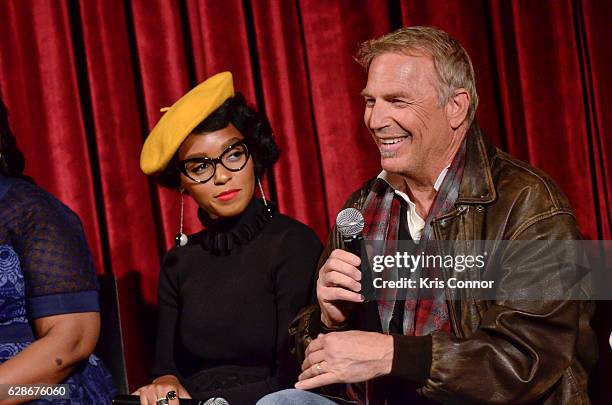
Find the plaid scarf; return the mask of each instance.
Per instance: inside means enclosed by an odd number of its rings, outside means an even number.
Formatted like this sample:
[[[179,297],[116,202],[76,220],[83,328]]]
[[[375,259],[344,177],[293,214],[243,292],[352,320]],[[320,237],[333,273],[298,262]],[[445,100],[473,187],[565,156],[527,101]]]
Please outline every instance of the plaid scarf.
[[[363,212],[365,221],[364,232],[365,239],[385,242],[382,254],[394,256],[397,251],[397,238],[399,230],[401,207],[392,187],[380,179],[374,184],[364,204]],[[450,330],[450,324],[444,289],[428,291],[426,295],[420,296],[418,289],[410,289],[406,291],[405,301],[403,327],[404,335],[423,336],[437,330]],[[437,194],[427,217],[420,241],[414,254],[430,255],[437,253],[431,223],[433,219],[440,217],[452,211],[459,192],[465,161],[465,139],[451,165]],[[385,289],[378,294],[377,302],[383,333],[389,333],[389,327],[398,293],[398,289]],[[383,280],[398,280],[398,268],[389,268],[382,273]],[[441,268],[428,269],[426,277],[442,279]],[[418,281],[422,274],[420,267],[410,274],[412,278]]]
[[[368,252],[369,255],[374,254],[394,255],[397,251],[397,239],[399,234],[401,203],[395,196],[393,188],[386,182],[378,178],[373,185],[362,209],[365,221],[363,234],[365,240],[376,241],[384,241],[381,252]],[[444,289],[429,291],[427,296],[419,296],[418,288],[406,291],[406,295],[398,299],[405,299],[403,322],[404,335],[415,336],[423,336],[437,330],[450,331],[450,324]],[[458,195],[464,167],[466,142],[464,140],[449,169],[429,211],[421,237],[416,250],[413,254],[435,254],[436,248],[431,221],[438,218],[452,211]],[[398,289],[386,289],[378,294],[377,304],[383,332],[388,334],[397,296]],[[364,383],[347,384],[347,395],[351,400],[355,400],[360,404],[377,404],[375,387],[372,380]],[[380,275],[387,280],[398,280],[398,268],[388,268]],[[430,279],[441,278],[441,269],[430,269],[427,275]],[[421,277],[422,269],[418,269],[411,274],[411,278],[417,280]]]

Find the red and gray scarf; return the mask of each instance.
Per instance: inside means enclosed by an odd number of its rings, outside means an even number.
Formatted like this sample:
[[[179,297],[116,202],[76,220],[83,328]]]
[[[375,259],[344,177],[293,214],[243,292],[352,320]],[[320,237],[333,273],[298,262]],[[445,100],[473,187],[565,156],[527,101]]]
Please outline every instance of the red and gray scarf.
[[[393,188],[383,180],[377,179],[364,204],[363,212],[365,221],[364,238],[368,240],[379,241],[384,241],[384,255],[395,255],[397,248],[397,240],[400,223],[401,202],[395,197]],[[450,330],[449,316],[444,291],[429,291],[421,297],[418,290],[413,289],[406,292],[403,322],[404,335],[423,336],[437,330]],[[445,177],[428,214],[416,254],[422,253],[426,255],[435,254],[436,249],[431,221],[452,211],[459,192],[465,161],[465,140],[456,155]],[[398,291],[397,289],[386,289],[378,293],[377,303],[383,332],[388,333]],[[392,280],[398,280],[398,272],[396,268],[385,269],[382,275],[383,279]],[[437,277],[441,280],[441,269],[427,269],[427,276],[431,279]],[[410,275],[417,281],[421,274],[421,268]]]

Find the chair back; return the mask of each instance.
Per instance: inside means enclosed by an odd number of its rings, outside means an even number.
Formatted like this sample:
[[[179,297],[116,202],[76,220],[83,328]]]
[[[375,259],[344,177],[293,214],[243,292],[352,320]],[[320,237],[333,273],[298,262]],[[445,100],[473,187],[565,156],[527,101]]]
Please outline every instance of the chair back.
[[[101,324],[100,336],[94,353],[100,358],[111,373],[119,394],[127,394],[129,393],[124,351],[122,328],[121,327],[118,297],[115,278],[112,274],[100,274],[98,278],[100,288]]]

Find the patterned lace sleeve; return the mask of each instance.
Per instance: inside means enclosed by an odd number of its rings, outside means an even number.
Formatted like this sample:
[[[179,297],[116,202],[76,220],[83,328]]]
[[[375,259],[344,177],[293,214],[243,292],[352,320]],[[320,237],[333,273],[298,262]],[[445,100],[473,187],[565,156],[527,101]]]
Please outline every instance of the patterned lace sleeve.
[[[99,311],[97,279],[91,256],[80,221],[76,214],[63,204],[45,191],[30,184],[20,183],[11,188],[10,196],[16,212],[20,212],[20,216],[16,220],[15,239],[25,279],[29,313],[31,318],[35,318],[65,313]]]

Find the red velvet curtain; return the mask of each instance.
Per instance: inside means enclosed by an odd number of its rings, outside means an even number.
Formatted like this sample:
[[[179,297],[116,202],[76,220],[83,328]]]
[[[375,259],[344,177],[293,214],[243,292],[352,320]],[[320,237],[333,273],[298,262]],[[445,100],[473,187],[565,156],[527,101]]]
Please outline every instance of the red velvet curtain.
[[[359,42],[402,26],[426,24],[443,28],[461,41],[474,61],[480,101],[477,118],[493,143],[549,173],[571,199],[582,233],[589,239],[612,239],[612,136],[612,100],[611,3],[601,0],[484,1],[310,0],[289,1],[271,0],[80,0],[5,0],[0,2],[0,86],[18,142],[27,159],[27,172],[81,216],[98,269],[114,273],[118,281],[131,387],[144,383],[151,361],[155,319],[154,307],[160,259],[178,229],[178,194],[157,188],[138,169],[139,150],[146,135],[160,116],[159,108],[170,105],[194,85],[218,71],[232,70],[236,88],[269,117],[284,155],[266,181],[266,189],[278,201],[281,210],[313,227],[322,239],[346,197],[379,170],[379,156],[363,125],[360,91],[365,83],[365,74],[352,58]],[[187,209],[188,231],[199,228],[193,203]]]

